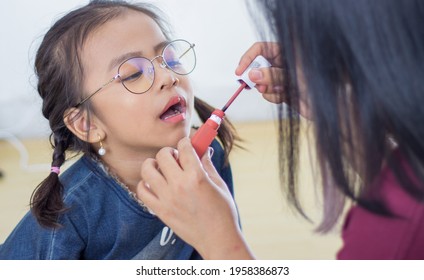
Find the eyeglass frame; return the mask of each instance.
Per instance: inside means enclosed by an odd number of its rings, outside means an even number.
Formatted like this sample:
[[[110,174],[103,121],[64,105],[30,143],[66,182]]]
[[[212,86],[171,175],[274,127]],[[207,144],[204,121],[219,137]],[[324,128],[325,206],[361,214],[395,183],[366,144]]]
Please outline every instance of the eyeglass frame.
[[[195,45],[183,39],[176,39],[171,41],[170,41],[164,46],[160,55],[158,55],[151,59],[144,57],[139,56],[131,57],[125,60],[120,64],[118,68],[118,72],[121,66],[128,61],[135,58],[143,58],[148,60],[152,65],[155,74],[155,68],[153,62],[155,60],[158,58],[162,58],[162,62],[159,64],[162,69],[167,68],[173,72],[179,75],[183,75],[184,76],[189,74],[195,69],[196,63],[196,57],[194,49]],[[182,41],[189,44],[190,48],[185,51],[179,58],[183,56],[191,49],[193,50],[195,59],[194,62],[193,69],[188,72],[189,73],[184,74],[180,74],[175,71],[169,66],[164,58],[164,52],[167,47],[173,43],[178,41]],[[126,90],[133,94],[142,94],[148,91],[153,86],[155,75],[152,82],[149,88],[145,91],[140,93],[136,93],[128,89],[125,85],[121,78],[121,75],[118,73],[104,84],[73,107],[77,108],[80,106],[104,88],[119,78],[121,83]]]

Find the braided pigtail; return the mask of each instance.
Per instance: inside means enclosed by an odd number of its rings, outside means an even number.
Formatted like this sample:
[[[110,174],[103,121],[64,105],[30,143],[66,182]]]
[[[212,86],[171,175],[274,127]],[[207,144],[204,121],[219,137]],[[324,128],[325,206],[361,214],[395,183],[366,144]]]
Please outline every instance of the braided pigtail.
[[[52,137],[54,142],[52,145],[54,149],[52,159],[51,171],[47,178],[40,183],[34,191],[31,197],[31,211],[41,225],[47,227],[59,227],[57,220],[59,214],[65,211],[64,204],[62,199],[63,187],[59,179],[60,168],[65,161],[66,150],[69,146],[68,142],[52,134],[50,140],[52,143]]]

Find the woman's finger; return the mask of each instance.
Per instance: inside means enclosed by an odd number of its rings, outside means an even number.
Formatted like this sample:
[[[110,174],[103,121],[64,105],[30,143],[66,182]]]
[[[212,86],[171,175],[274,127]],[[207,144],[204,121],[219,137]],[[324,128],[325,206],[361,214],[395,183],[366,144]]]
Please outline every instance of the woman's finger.
[[[163,175],[166,181],[172,180],[172,178],[176,178],[181,171],[182,170],[179,164],[179,153],[176,149],[169,147],[165,147],[167,148],[163,148],[157,153],[156,158],[158,166],[160,171]]]
[[[235,72],[236,75],[241,75],[247,68],[254,59],[259,55],[263,56],[274,66],[281,66],[280,49],[278,44],[274,42],[256,42],[249,48],[241,58],[238,66]]]
[[[147,158],[143,163],[141,167],[141,176],[143,181],[148,184],[152,191],[154,193],[158,192],[163,191],[164,187],[162,187],[166,185],[166,180],[159,170],[158,167],[157,161],[155,159]]]
[[[276,67],[269,68],[264,68],[251,70],[249,74],[249,78],[256,83],[256,88],[259,92],[263,94],[264,99],[270,102],[275,103],[281,103],[285,101],[286,92],[284,92],[285,88],[284,83],[283,69]]]
[[[178,142],[177,146],[179,153],[179,161],[180,165],[183,170],[187,170],[198,171],[199,167],[201,166],[200,164],[200,160],[197,155],[193,147],[189,138],[185,137]]]
[[[151,188],[145,181],[141,180],[137,185],[135,192],[136,192],[137,198],[141,200],[143,203],[148,209],[151,214],[156,214],[161,211],[161,202],[159,197],[153,192]]]
[[[259,68],[253,69],[249,72],[249,76],[250,80],[254,82],[258,85],[265,85],[273,87],[280,86],[281,88],[284,84],[284,72],[282,68],[276,67],[265,67],[263,68]]]

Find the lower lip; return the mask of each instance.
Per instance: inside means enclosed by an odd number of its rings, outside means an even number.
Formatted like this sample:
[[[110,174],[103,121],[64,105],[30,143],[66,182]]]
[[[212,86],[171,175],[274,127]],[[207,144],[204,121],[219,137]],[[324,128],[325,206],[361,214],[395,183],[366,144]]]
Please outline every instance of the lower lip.
[[[186,113],[184,112],[185,113],[181,113],[177,115],[173,116],[163,120],[162,121],[169,123],[178,123],[185,120],[186,118]]]

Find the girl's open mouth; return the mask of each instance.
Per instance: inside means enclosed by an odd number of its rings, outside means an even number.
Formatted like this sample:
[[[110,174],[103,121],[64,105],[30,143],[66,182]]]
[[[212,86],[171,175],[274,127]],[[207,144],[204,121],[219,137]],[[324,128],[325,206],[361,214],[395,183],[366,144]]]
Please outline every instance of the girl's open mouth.
[[[172,123],[176,123],[185,120],[186,116],[186,102],[184,98],[180,96],[173,96],[169,101],[163,110],[160,116],[160,119],[166,122]]]

